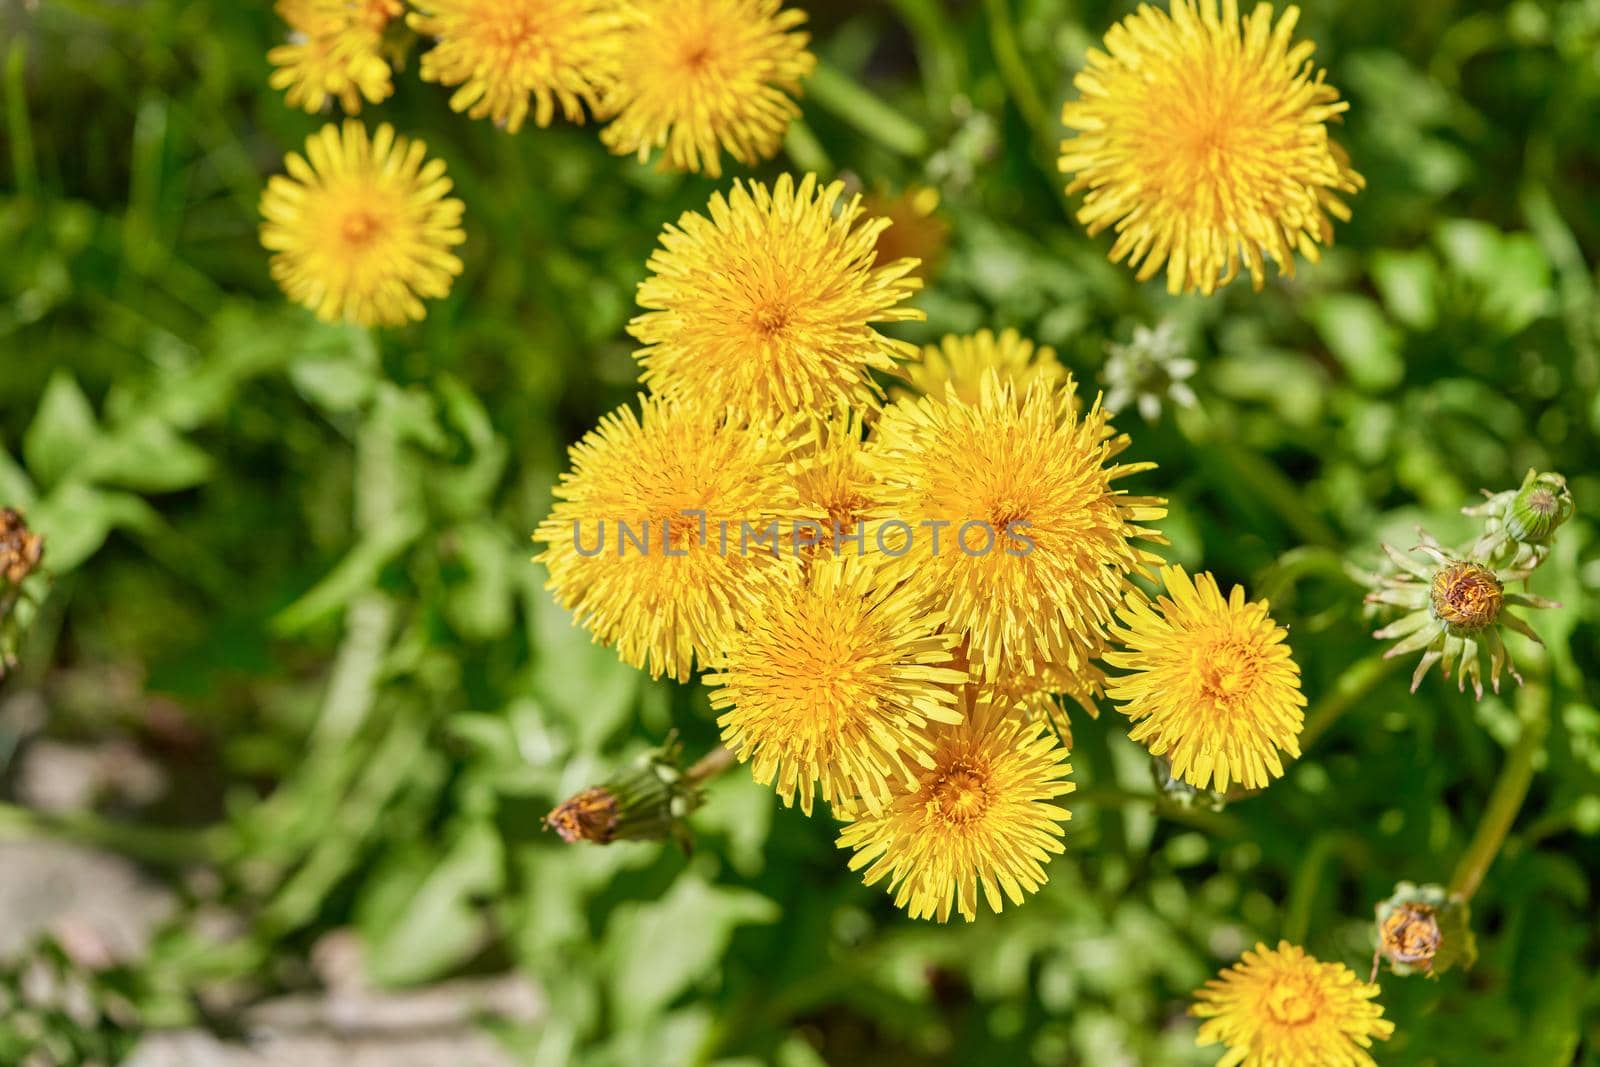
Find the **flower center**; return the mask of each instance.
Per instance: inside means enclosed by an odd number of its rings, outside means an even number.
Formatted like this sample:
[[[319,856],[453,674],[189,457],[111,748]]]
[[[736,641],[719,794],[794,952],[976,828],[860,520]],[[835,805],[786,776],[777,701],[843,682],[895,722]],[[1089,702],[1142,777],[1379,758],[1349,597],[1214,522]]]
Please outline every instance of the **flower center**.
[[[1285,1026],[1299,1026],[1313,1019],[1318,1010],[1318,999],[1312,991],[1300,983],[1284,980],[1274,985],[1267,994],[1266,1003],[1267,1011],[1276,1022]]]
[[[342,221],[340,232],[346,245],[353,248],[362,248],[370,244],[381,230],[381,222],[373,213],[363,210],[355,210],[346,215]]]
[[[941,818],[948,824],[964,825],[982,816],[989,806],[990,796],[987,774],[974,763],[966,759],[957,759],[933,783],[931,791],[932,802]]]
[[[772,339],[784,332],[790,324],[792,314],[788,307],[775,303],[768,303],[758,307],[752,315],[752,326],[758,334],[767,339]]]
[[[1431,609],[1434,616],[1456,633],[1472,633],[1492,625],[1497,621],[1504,597],[1502,584],[1492,571],[1479,564],[1457,560],[1441,568],[1432,578],[1430,590]]]
[[[1198,669],[1202,692],[1213,704],[1229,709],[1254,683],[1258,666],[1256,655],[1247,645],[1234,639],[1225,639],[1204,647]]]

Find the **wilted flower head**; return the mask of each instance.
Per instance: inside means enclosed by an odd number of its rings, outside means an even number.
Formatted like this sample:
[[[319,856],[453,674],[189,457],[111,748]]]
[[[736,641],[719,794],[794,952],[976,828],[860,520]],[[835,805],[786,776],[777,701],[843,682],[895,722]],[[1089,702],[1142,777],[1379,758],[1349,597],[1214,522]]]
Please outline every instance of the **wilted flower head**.
[[[1198,1045],[1225,1044],[1229,1051],[1217,1062],[1219,1067],[1376,1067],[1368,1051],[1375,1039],[1387,1039],[1395,1029],[1376,1000],[1381,990],[1374,984],[1364,983],[1342,963],[1322,963],[1298,947],[1283,940],[1275,950],[1261,944],[1196,992],[1190,1013],[1205,1020],[1199,1028]]]
[[[0,581],[13,587],[18,586],[41,564],[44,551],[43,538],[30,529],[22,513],[11,507],[0,508]]]
[[[796,181],[785,173],[772,185],[736,182],[730,194],[714,193],[707,216],[688,212],[666,229],[648,265],[651,275],[639,286],[638,301],[647,311],[630,322],[629,332],[646,346],[637,353],[645,383],[659,394],[756,413],[826,412],[877,404],[880,393],[871,371],[894,372],[897,359],[915,359],[915,347],[880,335],[874,324],[923,318],[906,303],[920,286],[909,260],[879,265],[874,244],[887,220],[863,219],[860,196],[845,200],[843,183],[820,184],[813,174]]]
[[[549,126],[558,107],[568,122],[583,122],[585,106],[596,108],[601,91],[616,75],[621,58],[618,15],[614,0],[412,0],[413,11],[407,18],[413,31],[436,42],[421,58],[420,73],[423,80],[457,88],[450,98],[450,107],[475,119],[487,117],[511,133],[519,131],[531,110],[537,126]]]
[[[386,123],[370,137],[361,122],[347,119],[341,127],[329,123],[307,140],[305,157],[291,152],[284,161],[289,174],[271,177],[261,199],[261,242],[272,255],[271,274],[290,299],[314,311],[323,321],[395,326],[425,317],[423,299],[444,297],[464,265],[451,249],[464,242],[462,201],[447,196],[452,187],[443,160],[427,160],[425,144],[400,136]]]
[[[1104,655],[1107,665],[1131,672],[1107,679],[1107,692],[1134,724],[1130,737],[1145,744],[1153,755],[1170,757],[1173,774],[1198,788],[1226,792],[1231,781],[1259,790],[1284,773],[1280,752],[1298,758],[1305,700],[1300,688],[1299,670],[1285,641],[1286,632],[1270,618],[1266,601],[1246,602],[1244,589],[1237,585],[1225,599],[1214,577],[1207,573],[1192,579],[1182,567],[1161,567],[1161,577],[1167,593],[1152,606],[1141,594],[1132,593],[1117,613],[1121,623],[1111,634],[1122,649]]]
[[[1380,961],[1387,960],[1393,973],[1402,976],[1421,973],[1434,978],[1457,965],[1472,967],[1477,955],[1467,902],[1438,885],[1418,885],[1408,882],[1400,882],[1391,897],[1376,905],[1376,945],[1372,972],[1375,979]]]
[[[1030,724],[1003,708],[975,705],[963,694],[963,719],[957,723],[928,725],[931,759],[910,784],[895,784],[889,802],[879,812],[840,808],[836,813],[849,822],[839,836],[839,847],[854,849],[850,869],[866,868],[864,879],[870,886],[886,876],[897,907],[906,907],[911,917],[948,920],[953,909],[970,922],[976,918],[980,886],[989,908],[998,913],[1007,897],[1016,905],[1048,879],[1042,863],[1062,851],[1063,824],[1071,814],[1053,801],[1073,790],[1066,750],[1038,723]]]
[[[600,110],[612,121],[600,132],[603,143],[614,152],[645,160],[660,149],[662,169],[693,171],[720,177],[722,151],[747,167],[776,155],[791,121],[801,113],[795,100],[816,59],[807,49],[808,35],[798,30],[807,16],[800,10],[782,7],[780,0],[619,0],[621,27],[618,48],[623,60],[606,89]]]
[[[920,394],[942,401],[948,389],[953,389],[957,397],[968,404],[976,404],[979,399],[981,381],[992,370],[1002,383],[1008,383],[1021,395],[1035,380],[1052,386],[1065,383],[1070,377],[1051,346],[1037,346],[1014,329],[1006,329],[997,336],[987,328],[970,335],[946,335],[939,344],[924,346],[921,360],[906,366],[907,377]],[[910,395],[897,390],[897,395]]]
[[[1575,504],[1564,477],[1556,472],[1540,473],[1530,468],[1519,489],[1493,494],[1483,490],[1486,500],[1483,504],[1463,509],[1463,513],[1485,519],[1485,531],[1471,551],[1472,557],[1493,561],[1514,570],[1530,570],[1541,563],[1552,547],[1556,531],[1573,516]]]
[[[688,835],[683,820],[704,801],[696,771],[700,763],[686,773],[680,767],[681,746],[674,737],[633,766],[625,769],[603,784],[586,788],[555,807],[543,821],[567,843],[588,842],[602,845],[624,840],[646,841],[674,838],[687,849]]]
[[[1106,33],[1104,51],[1093,49],[1074,83],[1082,96],[1064,106],[1063,124],[1080,132],[1063,143],[1059,169],[1074,176],[1068,192],[1087,190],[1078,218],[1093,234],[1114,226],[1118,236],[1109,256],[1138,267],[1140,281],[1155,276],[1165,265],[1169,292],[1209,292],[1232,281],[1242,264],[1259,290],[1268,258],[1292,275],[1296,251],[1314,261],[1333,235],[1328,216],[1349,218],[1339,194],[1355,193],[1364,183],[1328,135],[1328,127],[1347,107],[1311,60],[1313,44],[1292,39],[1299,9],[1290,6],[1276,23],[1271,5],[1260,4],[1243,19],[1235,1],[1173,0],[1170,13],[1145,4]]]
[[[1388,658],[1424,651],[1410,686],[1415,691],[1432,665],[1440,662],[1447,678],[1459,661],[1458,688],[1463,688],[1470,677],[1477,697],[1483,696],[1480,651],[1488,650],[1490,684],[1498,692],[1501,669],[1507,670],[1520,685],[1521,678],[1510,660],[1500,632],[1503,626],[1542,644],[1528,624],[1505,609],[1513,606],[1543,608],[1555,606],[1554,602],[1530,594],[1506,592],[1505,585],[1527,578],[1527,571],[1498,570],[1480,561],[1453,556],[1429,535],[1419,529],[1420,543],[1413,551],[1423,554],[1431,563],[1421,564],[1386,543],[1382,548],[1398,570],[1390,575],[1365,575],[1363,579],[1376,588],[1366,596],[1366,603],[1402,609],[1407,613],[1373,634],[1380,640],[1399,639],[1384,655]]]
[[[1198,402],[1187,381],[1195,372],[1197,364],[1185,355],[1185,347],[1174,322],[1163,322],[1155,331],[1143,326],[1135,327],[1130,343],[1111,343],[1107,345],[1108,356],[1102,372],[1102,379],[1108,390],[1105,401],[1105,408],[1115,415],[1134,403],[1144,421],[1153,422],[1159,419],[1165,400],[1181,407],[1192,407]]]

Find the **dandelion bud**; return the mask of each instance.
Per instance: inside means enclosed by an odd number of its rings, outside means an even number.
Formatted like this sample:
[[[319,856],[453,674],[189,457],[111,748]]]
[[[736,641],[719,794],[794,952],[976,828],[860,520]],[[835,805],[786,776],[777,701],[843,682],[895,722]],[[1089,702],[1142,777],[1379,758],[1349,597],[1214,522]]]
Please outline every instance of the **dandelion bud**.
[[[1509,516],[1506,521],[1506,532],[1514,541],[1538,544],[1547,543],[1556,530],[1572,516],[1575,506],[1564,477],[1557,473],[1534,474],[1531,470],[1513,499]]]
[[[42,559],[44,547],[42,537],[30,530],[23,515],[15,509],[7,507],[0,510],[0,580],[12,586],[18,586],[37,568]]]
[[[1530,571],[1541,563],[1550,550],[1556,531],[1574,514],[1575,504],[1564,477],[1556,472],[1540,473],[1530,468],[1518,489],[1492,494],[1485,490],[1485,503],[1462,510],[1466,515],[1484,518],[1484,531],[1470,553],[1473,559],[1481,559],[1516,570]]]
[[[1379,947],[1382,954],[1394,962],[1429,970],[1440,943],[1440,931],[1436,910],[1429,905],[1410,903],[1394,909],[1379,925]]]
[[[1502,583],[1490,569],[1479,564],[1467,561],[1452,561],[1435,572],[1430,582],[1430,605],[1433,615],[1456,635],[1476,633],[1492,625],[1498,620],[1504,601],[1504,589]]]
[[[1386,572],[1361,575],[1363,581],[1373,588],[1365,602],[1379,612],[1402,614],[1373,634],[1379,640],[1396,640],[1385,656],[1394,657],[1421,651],[1422,656],[1411,682],[1413,693],[1432,666],[1438,662],[1447,676],[1454,670],[1461,689],[1470,678],[1476,696],[1483,696],[1481,653],[1487,653],[1489,682],[1497,692],[1502,670],[1521,683],[1501,636],[1508,629],[1539,643],[1538,633],[1508,608],[1519,607],[1538,609],[1558,606],[1552,601],[1528,593],[1506,593],[1505,583],[1524,579],[1528,572],[1492,567],[1482,555],[1463,560],[1445,551],[1438,541],[1419,529],[1420,542],[1415,550],[1428,558],[1428,563],[1419,562],[1389,545],[1382,546],[1392,566]]]
[[[709,765],[707,760],[687,773],[677,767],[681,746],[671,740],[662,749],[650,755],[644,762],[606,783],[584,789],[553,809],[543,822],[569,843],[585,841],[603,845],[622,840],[661,840],[672,837],[687,849],[687,833],[682,820],[703,802],[698,783],[715,771],[698,774],[698,768]]]
[[[1375,979],[1380,961],[1387,960],[1393,973],[1400,976],[1422,973],[1434,978],[1456,965],[1471,967],[1476,959],[1476,943],[1470,927],[1470,914],[1465,902],[1438,885],[1400,882],[1391,897],[1376,906],[1376,949],[1373,962],[1373,975]]]

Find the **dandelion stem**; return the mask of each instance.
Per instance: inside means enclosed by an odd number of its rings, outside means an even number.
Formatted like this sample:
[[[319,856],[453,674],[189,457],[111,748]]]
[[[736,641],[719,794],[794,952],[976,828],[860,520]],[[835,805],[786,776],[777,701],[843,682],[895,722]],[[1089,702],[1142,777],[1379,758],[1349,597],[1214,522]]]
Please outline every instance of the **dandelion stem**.
[[[922,157],[928,150],[927,137],[922,127],[898,111],[844,73],[824,62],[820,62],[806,84],[807,90],[817,104],[838,118],[878,141],[890,150],[909,157]]]
[[[1449,884],[1450,894],[1464,901],[1470,901],[1500,851],[1508,832],[1524,802],[1534,773],[1534,761],[1541,749],[1548,729],[1549,695],[1544,684],[1530,680],[1519,692],[1517,704],[1522,728],[1520,736],[1506,759],[1468,849],[1459,862]]]
[[[1050,115],[1030,75],[1019,46],[1006,0],[985,0],[991,48],[1003,82],[1023,118],[1038,140],[1043,143],[1051,139]]]
[[[88,812],[50,813],[12,804],[0,804],[0,839],[57,839],[89,847],[111,850],[144,862],[174,866],[215,861],[221,849],[222,840],[218,830],[197,830],[148,826],[108,821]]]
[[[724,746],[719,745],[708,752],[685,772],[685,779],[694,784],[701,784],[719,775],[734,765],[736,761],[731,751]]]
[[[1400,660],[1386,658],[1380,653],[1373,653],[1345,670],[1331,689],[1308,711],[1300,738],[1301,751],[1307,751],[1335,723],[1340,716],[1372,691],[1400,665]]]
[[[785,150],[791,160],[800,171],[826,176],[834,173],[835,167],[826,150],[811,129],[803,120],[795,119],[790,125],[784,140]]]

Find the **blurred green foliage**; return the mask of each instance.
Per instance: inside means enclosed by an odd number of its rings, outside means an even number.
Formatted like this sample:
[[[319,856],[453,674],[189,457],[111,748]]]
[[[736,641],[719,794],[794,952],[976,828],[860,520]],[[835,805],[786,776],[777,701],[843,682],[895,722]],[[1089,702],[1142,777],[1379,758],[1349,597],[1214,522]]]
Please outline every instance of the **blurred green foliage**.
[[[911,923],[846,870],[825,816],[806,821],[737,771],[715,782],[690,858],[669,845],[563,846],[538,821],[552,805],[679,728],[692,754],[715,742],[701,691],[649,681],[588,641],[546,595],[528,543],[570,442],[637,389],[624,325],[658,229],[716,187],[607,156],[587,127],[505,134],[449,113],[446,93],[402,73],[395,98],[362,115],[427,139],[467,202],[466,274],[418,327],[376,335],[321,325],[284,303],[270,283],[253,212],[263,181],[317,124],[266,89],[265,51],[281,32],[267,5],[180,0],[0,2],[0,366],[0,503],[21,506],[49,542],[11,694],[42,695],[51,737],[129,740],[165,767],[170,788],[144,809],[59,819],[5,807],[3,832],[54,834],[129,851],[175,887],[180,914],[118,983],[117,1008],[68,1027],[59,1044],[105,1056],[141,1027],[227,1021],[238,1004],[310,983],[309,948],[331,929],[359,930],[372,980],[395,986],[514,966],[546,990],[548,1016],[502,1037],[534,1065],[1198,1064],[1187,994],[1256,939],[1290,938],[1361,971],[1372,950],[1372,909],[1401,881],[1447,880],[1521,731],[1546,726],[1528,799],[1473,906],[1481,959],[1440,979],[1382,979],[1396,1037],[1378,1052],[1384,1064],[1600,1063],[1600,710],[1600,471],[1600,205],[1600,1],[1310,0],[1300,26],[1352,105],[1341,137],[1369,184],[1324,262],[1265,289],[1178,300],[1136,282],[1072,221],[1054,166],[1057,109],[1086,50],[1132,4],[1058,0],[809,4],[823,61],[782,167],[836,169],[872,189],[934,184],[952,242],[909,339],[1008,325],[1057,348],[1082,382],[1096,383],[1108,343],[1171,321],[1196,359],[1199,406],[1150,425],[1126,413],[1135,458],[1161,464],[1138,488],[1170,497],[1172,555],[1273,598],[1313,701],[1306,754],[1270,792],[1214,813],[1156,803],[1147,760],[1111,713],[1078,721],[1070,849],[1026,906],[966,927]],[[1472,531],[1457,509],[1533,467],[1565,472],[1580,508],[1533,587],[1565,605],[1536,620],[1548,647],[1513,646],[1531,687],[1476,703],[1433,677],[1415,697],[1377,655],[1345,564],[1372,566],[1382,539],[1407,547],[1419,521],[1450,543]],[[16,1016],[0,1020],[0,1050],[17,1047]],[[237,918],[227,937],[200,918],[220,910]]]

